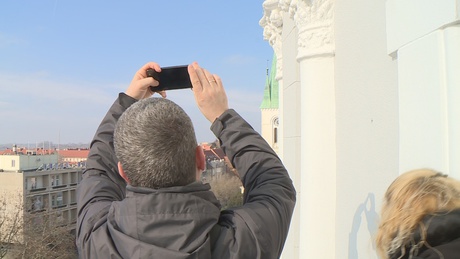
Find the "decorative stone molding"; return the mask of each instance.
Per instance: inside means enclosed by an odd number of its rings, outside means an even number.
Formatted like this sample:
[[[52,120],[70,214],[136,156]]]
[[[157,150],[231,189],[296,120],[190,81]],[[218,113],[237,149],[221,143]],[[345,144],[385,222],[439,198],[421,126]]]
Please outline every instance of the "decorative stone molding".
[[[333,24],[333,0],[267,0],[263,3],[264,15],[259,23],[264,29],[264,39],[269,41],[269,44],[273,47],[277,57],[281,58],[283,15],[286,13],[293,19],[299,32],[298,43],[298,54],[297,58],[299,61],[306,58],[321,56],[333,56],[335,51]],[[281,63],[278,63],[278,67],[281,68]]]
[[[266,0],[263,4],[264,11],[264,15],[259,22],[260,26],[264,28],[263,36],[269,43],[273,48],[277,59],[276,80],[281,80],[282,78],[282,33],[283,19],[281,10],[278,8],[279,6],[278,0]]]
[[[303,1],[297,1],[297,10],[294,15],[294,20],[299,31],[298,52],[298,60],[319,56],[333,56],[335,51],[333,24],[333,0],[317,0]]]

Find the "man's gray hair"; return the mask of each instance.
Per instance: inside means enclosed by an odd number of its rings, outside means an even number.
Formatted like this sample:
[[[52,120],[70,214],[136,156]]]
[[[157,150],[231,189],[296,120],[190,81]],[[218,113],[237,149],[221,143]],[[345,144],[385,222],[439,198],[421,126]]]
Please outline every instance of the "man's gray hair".
[[[114,142],[115,152],[132,186],[159,188],[175,186],[184,186],[196,180],[196,165],[195,152],[197,143],[193,125],[190,118],[181,107],[169,100],[160,98],[148,98],[139,101],[130,106],[120,117],[116,126],[114,136]]]

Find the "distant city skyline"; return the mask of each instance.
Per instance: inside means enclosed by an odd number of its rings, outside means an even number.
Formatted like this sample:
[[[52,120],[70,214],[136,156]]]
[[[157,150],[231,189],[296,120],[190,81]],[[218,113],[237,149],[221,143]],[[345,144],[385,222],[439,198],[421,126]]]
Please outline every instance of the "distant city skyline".
[[[14,145],[18,148],[24,148],[32,150],[35,149],[66,149],[89,148],[90,144],[90,142],[86,143],[56,143],[49,141],[41,141],[43,142],[29,143],[0,143],[0,151],[3,150],[8,149],[12,149]]]
[[[89,1],[56,1],[8,1],[0,3],[0,90],[0,119],[4,122],[0,128],[0,144],[24,143],[32,145],[45,141],[64,144],[75,143],[90,143],[96,129],[108,109],[119,93],[126,89],[137,69],[148,61],[156,61],[162,66],[186,64],[196,61],[202,66],[222,77],[229,99],[230,106],[240,113],[260,133],[260,105],[262,101],[267,67],[273,55],[272,49],[263,38],[263,30],[258,23],[263,14],[262,1],[192,2],[161,1],[157,2],[145,1],[100,3]],[[168,98],[179,104],[191,117],[195,127],[198,142],[213,142],[215,138],[209,129],[210,124],[201,114],[195,104],[193,94],[189,90],[168,91]]]
[[[86,143],[81,142],[79,143],[57,143],[50,141],[40,141],[42,142],[28,143],[0,143],[0,151],[7,149],[13,149],[13,146],[16,146],[18,148],[24,148],[32,150],[35,149],[46,149],[44,150],[51,149],[79,149],[77,148],[85,149],[89,149],[90,145],[90,140]],[[197,144],[211,144],[215,141],[202,141]]]

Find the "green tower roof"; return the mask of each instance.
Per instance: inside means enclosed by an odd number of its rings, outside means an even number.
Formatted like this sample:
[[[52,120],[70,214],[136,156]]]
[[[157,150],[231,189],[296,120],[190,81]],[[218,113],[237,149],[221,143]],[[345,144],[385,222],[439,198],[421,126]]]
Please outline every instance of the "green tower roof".
[[[265,85],[264,94],[263,100],[261,105],[260,106],[261,109],[278,109],[279,107],[279,90],[278,81],[275,79],[276,75],[276,57],[275,55],[273,56],[272,65],[269,74],[267,68],[267,77]]]

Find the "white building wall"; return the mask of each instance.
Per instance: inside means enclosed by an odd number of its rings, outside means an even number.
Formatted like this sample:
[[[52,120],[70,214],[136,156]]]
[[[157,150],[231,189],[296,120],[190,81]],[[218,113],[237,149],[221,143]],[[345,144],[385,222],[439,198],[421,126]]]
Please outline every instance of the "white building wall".
[[[460,24],[458,24],[444,29],[445,55],[446,86],[447,90],[448,115],[448,124],[447,126],[448,130],[449,156],[448,160],[449,174],[458,179],[460,179],[460,86]],[[456,18],[460,17],[460,1],[458,1],[457,8],[458,13]]]
[[[429,167],[460,178],[460,101],[460,1],[456,0],[434,1],[402,1],[388,0],[387,5],[388,45],[388,52],[397,58],[399,74],[400,138],[399,148],[400,152],[399,171],[403,172],[418,167]]]
[[[23,174],[14,172],[0,172],[0,194],[5,192],[6,193],[11,193],[13,196],[22,197],[23,193],[24,179]]]
[[[349,1],[335,1],[334,29],[335,33],[335,64],[337,143],[337,187],[336,234],[336,258],[377,258],[373,240],[378,228],[379,213],[385,191],[398,174],[398,92],[397,61],[387,55],[385,12],[385,1]]]
[[[23,203],[23,196],[24,192],[23,188],[24,182],[23,174],[14,172],[0,172],[0,206],[1,204],[0,213],[2,213],[0,219],[6,221],[0,223],[0,233],[4,234],[11,231],[11,227],[23,224],[22,223]],[[0,242],[7,240],[1,240],[5,236],[0,234]],[[15,219],[19,219],[19,222],[14,223]],[[17,238],[21,240],[22,236]],[[20,217],[16,218],[16,214]]]
[[[459,0],[426,1],[414,0],[387,0],[386,4],[388,48],[388,53],[394,53],[407,44],[421,38],[429,33],[444,27],[458,23],[460,15]]]
[[[0,169],[7,171],[11,171],[18,172],[16,171],[35,170],[43,164],[48,164],[52,163],[53,164],[58,162],[58,154],[52,154],[50,155],[0,155]]]
[[[0,158],[0,169],[4,171],[18,171],[20,163],[19,162],[19,156],[17,155],[1,155]]]
[[[264,28],[264,36],[272,46],[278,58],[277,74],[280,80],[280,107],[283,136],[281,155],[297,189],[297,203],[282,258],[377,258],[374,239],[377,230],[381,203],[386,189],[401,172],[422,167],[429,167],[440,170],[460,179],[460,31],[460,0],[437,1],[395,0],[361,1],[352,0],[336,1],[332,0],[296,1],[266,0],[263,5],[265,13],[259,24]]]
[[[301,152],[300,130],[301,112],[299,108],[301,106],[299,64],[296,62],[289,62],[283,65],[281,72],[279,64],[283,64],[284,60],[296,60],[297,52],[296,44],[298,36],[298,32],[293,21],[285,14],[283,18],[284,23],[282,29],[282,38],[279,43],[280,49],[276,55],[278,59],[277,65],[278,65],[277,77],[283,81],[279,84],[280,94],[280,98],[284,101],[280,102],[280,120],[282,127],[282,133],[283,161],[294,183],[297,193],[297,202],[292,219],[291,226],[283,254],[283,258],[297,258],[299,255],[301,229],[299,228],[300,224],[300,214],[302,199],[300,191],[301,189],[301,172],[300,168]]]
[[[41,165],[46,164],[54,164],[58,162],[58,154],[53,154],[49,155],[20,155],[20,170],[34,170],[40,167]]]

